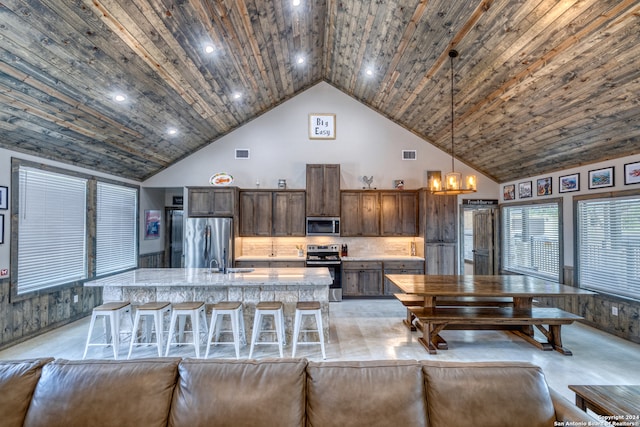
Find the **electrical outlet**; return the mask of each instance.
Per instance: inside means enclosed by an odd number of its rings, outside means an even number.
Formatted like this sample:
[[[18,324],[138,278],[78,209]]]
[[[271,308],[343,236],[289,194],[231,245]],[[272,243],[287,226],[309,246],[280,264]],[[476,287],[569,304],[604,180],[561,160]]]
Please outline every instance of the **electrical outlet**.
[[[618,307],[613,306],[611,307],[612,309],[612,315],[617,316],[618,316]]]
[[[78,295],[74,295],[73,297],[73,301],[74,303],[78,303],[79,299]]]

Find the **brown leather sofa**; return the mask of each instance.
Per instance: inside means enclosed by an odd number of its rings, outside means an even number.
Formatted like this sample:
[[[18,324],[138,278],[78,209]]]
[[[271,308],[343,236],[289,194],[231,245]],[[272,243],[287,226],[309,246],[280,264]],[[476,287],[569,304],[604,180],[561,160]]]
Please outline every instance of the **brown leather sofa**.
[[[207,360],[160,358],[122,361],[93,360],[79,361],[45,359],[18,361],[0,361],[0,423],[3,427],[24,426],[70,427],[123,426],[279,426],[341,426],[407,426],[458,427],[587,425],[598,422],[549,388],[540,368],[526,363],[452,363],[421,361],[310,362],[304,359],[250,360]]]

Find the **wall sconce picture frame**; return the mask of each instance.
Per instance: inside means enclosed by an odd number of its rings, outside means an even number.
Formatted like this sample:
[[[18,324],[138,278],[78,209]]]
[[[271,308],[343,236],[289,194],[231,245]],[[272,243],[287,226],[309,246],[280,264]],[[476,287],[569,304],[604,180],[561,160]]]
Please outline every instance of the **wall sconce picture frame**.
[[[518,184],[518,197],[521,199],[528,198],[532,197],[532,181],[525,181],[527,182],[522,182]]]
[[[573,174],[559,177],[559,192],[562,193],[570,192],[579,191],[580,187],[580,176],[581,175],[578,173]]]
[[[0,186],[0,210],[7,210],[8,208],[8,187],[4,186]]]
[[[624,165],[624,185],[636,184],[640,183],[640,162],[633,163],[629,163]]]
[[[336,139],[336,114],[324,113],[310,113],[308,125],[309,131],[309,139],[323,140],[322,139],[328,140]]]
[[[614,186],[614,166],[610,167],[594,170],[589,171],[589,189],[594,189]]]
[[[503,188],[503,199],[506,200],[515,200],[515,184],[510,184],[508,185],[504,185]]]
[[[541,178],[537,180],[537,194],[538,196],[542,196],[551,195],[552,193],[552,179],[551,177],[547,177],[545,178]]]

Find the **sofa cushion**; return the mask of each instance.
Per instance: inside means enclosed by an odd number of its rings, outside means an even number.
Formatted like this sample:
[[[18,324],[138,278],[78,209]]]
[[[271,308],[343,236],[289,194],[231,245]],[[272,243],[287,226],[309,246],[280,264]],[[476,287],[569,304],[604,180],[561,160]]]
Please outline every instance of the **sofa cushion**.
[[[487,427],[491,426],[530,427],[554,426],[555,416],[554,409],[547,384],[541,369],[531,364],[514,362],[487,363],[423,362],[427,393],[427,402],[429,419],[431,427],[455,427],[462,426]]]
[[[180,359],[169,358],[157,359],[121,360],[117,361],[99,360],[76,361],[58,360],[46,365],[43,369],[41,377],[36,387],[25,421],[25,427],[38,426],[56,427],[119,426],[166,426],[173,392],[177,379],[177,369]]]
[[[421,366],[417,361],[365,361],[361,362],[309,362],[307,369],[307,415],[308,425],[317,427],[344,426],[409,426],[416,427],[428,425],[425,398],[424,382]]]
[[[205,360],[185,359],[179,366],[180,379],[174,394],[169,422],[170,426],[196,427],[201,426],[288,426],[303,426],[305,418],[305,375],[306,359],[281,359],[257,361],[253,360]]]
[[[49,358],[47,359],[41,359],[14,361],[0,361],[0,420],[0,424],[4,427],[21,427],[25,417],[34,391],[41,374],[42,366],[54,360]]]

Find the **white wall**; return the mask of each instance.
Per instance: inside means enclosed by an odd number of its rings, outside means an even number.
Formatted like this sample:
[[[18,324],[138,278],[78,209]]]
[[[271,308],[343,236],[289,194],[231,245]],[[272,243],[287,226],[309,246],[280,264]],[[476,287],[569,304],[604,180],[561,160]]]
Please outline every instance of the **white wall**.
[[[573,197],[578,195],[593,194],[634,189],[640,189],[640,184],[624,185],[624,164],[640,162],[640,154],[631,156],[625,157],[594,164],[543,175],[534,176],[516,181],[501,184],[500,191],[500,197],[501,203],[532,201],[538,201],[550,198],[563,197],[563,227],[564,249],[564,266],[574,266],[574,250]],[[590,190],[588,186],[589,178],[589,171],[605,168],[614,166],[614,186]],[[559,177],[580,173],[580,190],[566,193],[559,193]],[[536,191],[537,179],[552,177],[552,194],[547,196],[537,196]],[[518,199],[518,183],[531,181],[533,188],[533,198]],[[504,201],[502,190],[505,185],[515,184],[516,192],[516,201]]]
[[[146,187],[207,186],[212,175],[221,171],[234,176],[234,185],[243,188],[255,188],[258,179],[262,188],[276,188],[279,178],[287,179],[288,188],[304,189],[305,185],[306,163],[341,163],[342,189],[362,188],[365,184],[361,181],[363,176],[374,176],[373,186],[380,188],[393,188],[393,180],[405,179],[405,189],[415,189],[426,186],[426,170],[449,171],[451,159],[449,155],[326,83],[322,82],[309,89],[147,180],[142,183]],[[308,136],[308,113],[336,113],[336,140],[311,140]],[[478,192],[473,196],[480,198],[497,198],[499,187],[497,183],[456,161],[456,169],[465,174],[472,172],[478,177]],[[417,161],[401,161],[401,150],[417,150]],[[250,160],[236,160],[234,151],[239,148],[250,150]]]

